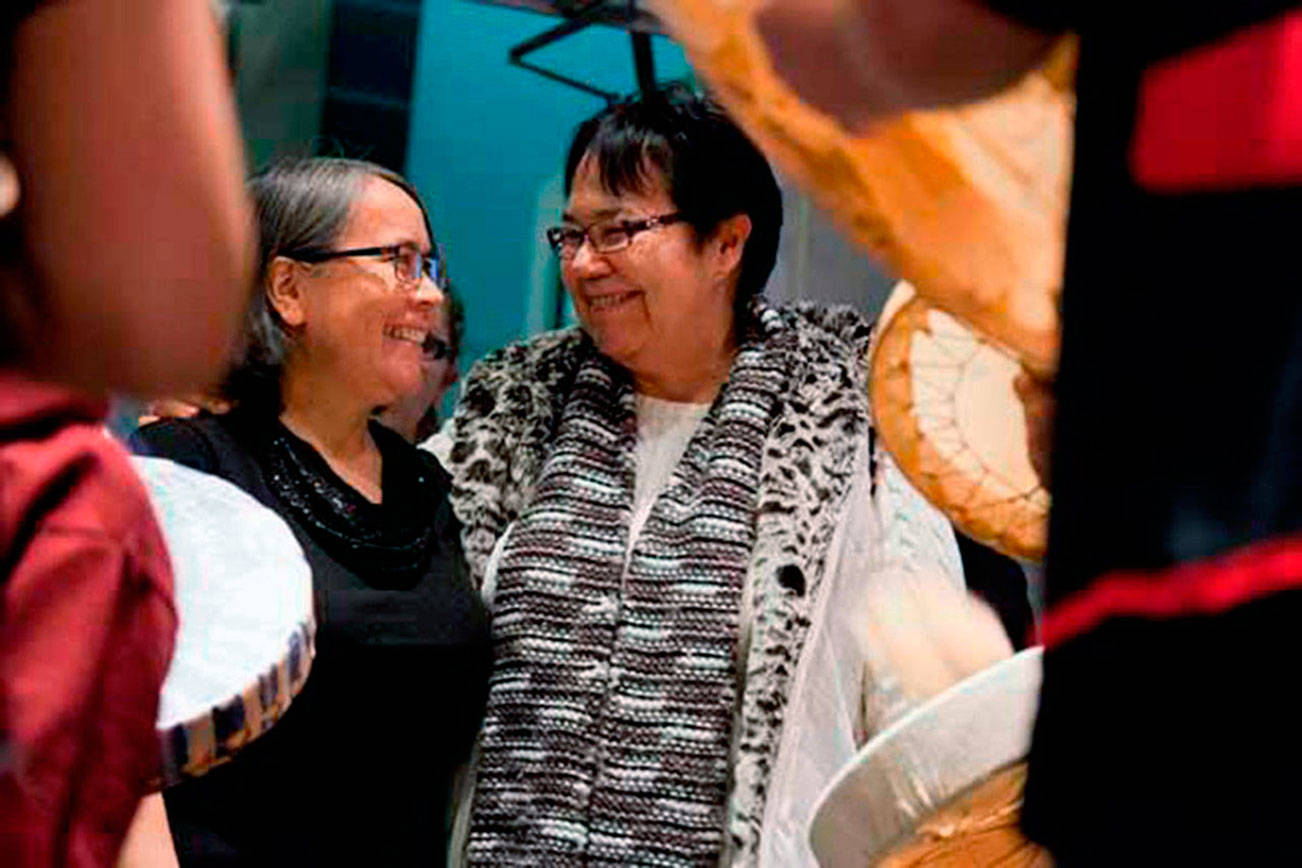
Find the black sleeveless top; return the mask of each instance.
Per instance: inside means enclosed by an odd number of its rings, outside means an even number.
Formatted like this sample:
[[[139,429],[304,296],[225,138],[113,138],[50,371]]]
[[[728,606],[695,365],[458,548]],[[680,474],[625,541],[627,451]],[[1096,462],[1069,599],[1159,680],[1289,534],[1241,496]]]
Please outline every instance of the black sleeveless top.
[[[317,655],[306,687],[279,723],[224,766],[165,793],[169,819],[182,865],[325,864],[443,865],[450,817],[449,795],[453,772],[467,757],[482,716],[491,655],[486,612],[464,569],[457,522],[447,501],[448,478],[435,460],[376,423],[370,429],[383,459],[383,504],[372,504],[343,482],[312,447],[274,420],[234,414],[165,421],[141,428],[131,440],[137,452],[168,458],[230,480],[285,518],[303,547],[312,568],[318,620]]]

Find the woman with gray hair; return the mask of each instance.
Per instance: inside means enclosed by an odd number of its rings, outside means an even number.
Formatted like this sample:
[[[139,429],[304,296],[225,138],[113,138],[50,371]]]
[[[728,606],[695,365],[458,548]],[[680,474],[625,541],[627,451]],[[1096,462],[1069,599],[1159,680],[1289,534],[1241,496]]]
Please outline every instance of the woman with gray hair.
[[[489,661],[486,615],[466,576],[457,522],[448,505],[448,478],[435,461],[371,419],[374,411],[421,387],[424,349],[444,300],[445,274],[420,197],[402,177],[373,164],[339,158],[280,162],[250,182],[260,221],[260,279],[239,361],[227,382],[230,413],[161,421],[137,431],[133,442],[140,452],[166,457],[232,481],[287,520],[305,551],[313,573],[318,625],[316,658],[306,688],[276,727],[223,766],[166,794],[168,813],[182,865],[244,863],[429,865],[442,863],[451,775],[468,751],[482,715]]]

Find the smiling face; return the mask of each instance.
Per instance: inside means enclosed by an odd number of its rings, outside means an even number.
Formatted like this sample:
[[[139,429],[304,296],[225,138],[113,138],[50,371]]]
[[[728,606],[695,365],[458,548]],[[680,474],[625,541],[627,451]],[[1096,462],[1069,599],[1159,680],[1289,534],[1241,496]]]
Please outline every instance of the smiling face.
[[[627,248],[607,254],[596,253],[589,241],[581,245],[572,259],[562,261],[561,275],[582,324],[603,353],[635,374],[657,374],[675,366],[695,364],[703,349],[731,342],[736,258],[721,258],[711,238],[701,244],[689,224],[679,222],[637,233]],[[595,162],[585,157],[577,167],[563,220],[569,225],[585,228],[598,221],[615,219],[635,221],[676,212],[662,176],[652,169],[645,190],[616,195],[603,186]]]
[[[311,266],[279,260],[277,269],[294,268],[285,292],[272,291],[271,298],[283,320],[297,332],[294,347],[286,367],[286,376],[306,376],[338,392],[340,398],[368,407],[388,404],[421,388],[426,368],[421,345],[434,324],[444,296],[429,279],[423,277],[418,289],[399,284],[392,261],[378,256],[342,258]],[[431,243],[420,206],[401,188],[373,175],[363,180],[342,233],[332,246],[336,250],[407,244],[429,254]]]

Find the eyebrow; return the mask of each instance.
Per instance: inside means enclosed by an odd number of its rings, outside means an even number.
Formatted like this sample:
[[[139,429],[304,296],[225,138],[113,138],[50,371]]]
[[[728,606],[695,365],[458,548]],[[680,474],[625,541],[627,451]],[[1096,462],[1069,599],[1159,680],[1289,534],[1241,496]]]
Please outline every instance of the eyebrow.
[[[430,256],[434,255],[434,249],[432,245],[428,248],[422,246],[419,241],[411,238],[395,241],[379,245],[375,245],[382,247],[413,248],[420,252],[422,256]]]
[[[596,220],[600,220],[615,216],[623,212],[625,210],[620,207],[613,207],[594,210],[591,215]],[[562,213],[561,218],[563,222],[577,223],[581,222],[571,213],[567,211]]]

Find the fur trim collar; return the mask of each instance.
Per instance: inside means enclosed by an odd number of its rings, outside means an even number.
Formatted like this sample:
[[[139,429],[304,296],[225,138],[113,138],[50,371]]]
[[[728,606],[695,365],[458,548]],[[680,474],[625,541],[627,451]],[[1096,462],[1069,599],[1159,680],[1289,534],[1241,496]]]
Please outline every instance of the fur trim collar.
[[[755,544],[746,577],[753,598],[751,641],[740,708],[741,721],[727,822],[734,864],[752,864],[756,858],[768,782],[780,737],[790,684],[809,629],[811,612],[820,592],[827,553],[850,486],[856,449],[869,432],[864,356],[872,326],[851,308],[829,309],[807,304],[772,309],[760,302],[754,308],[773,340],[791,341],[793,365],[766,439],[761,469]],[[453,507],[463,526],[463,542],[473,581],[481,583],[494,543],[530,499],[576,372],[591,343],[579,329],[566,329],[509,346],[485,358],[472,369],[452,421],[449,463]]]

